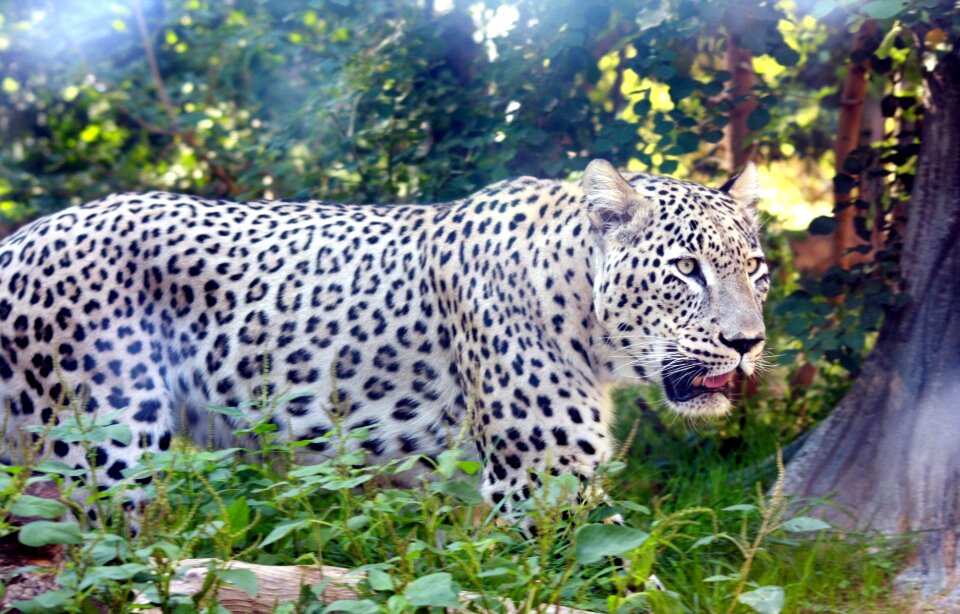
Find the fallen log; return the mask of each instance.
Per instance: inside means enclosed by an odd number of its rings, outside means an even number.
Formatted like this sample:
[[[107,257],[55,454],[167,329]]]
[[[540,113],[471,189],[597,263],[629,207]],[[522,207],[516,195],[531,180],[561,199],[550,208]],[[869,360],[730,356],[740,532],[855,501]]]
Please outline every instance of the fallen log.
[[[234,561],[223,563],[210,559],[186,559],[179,563],[180,568],[189,567],[182,578],[172,581],[169,589],[175,594],[194,595],[202,589],[212,562],[216,564],[218,569],[248,570],[258,578],[258,592],[252,597],[238,587],[224,583],[219,586],[217,597],[220,605],[234,614],[269,612],[281,602],[298,600],[303,586],[312,586],[329,579],[320,596],[323,603],[328,604],[338,600],[356,600],[359,595],[355,588],[364,578],[364,574],[337,567],[296,565],[279,566],[263,565]],[[590,612],[559,606],[542,606],[537,612],[548,614],[594,614]],[[461,591],[460,598],[464,604],[480,599],[480,595]],[[504,603],[507,613],[519,612],[511,603]],[[146,611],[150,614],[160,614],[159,608]]]

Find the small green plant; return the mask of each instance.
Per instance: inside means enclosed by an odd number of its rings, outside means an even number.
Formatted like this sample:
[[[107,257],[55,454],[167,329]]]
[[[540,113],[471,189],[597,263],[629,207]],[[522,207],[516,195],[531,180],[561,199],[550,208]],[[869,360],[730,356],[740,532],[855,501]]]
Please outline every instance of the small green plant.
[[[661,470],[641,465],[629,451],[603,467],[586,489],[572,476],[531,475],[526,524],[507,523],[483,503],[476,484],[481,465],[456,446],[432,458],[413,456],[372,466],[359,444],[377,430],[375,425],[348,430],[332,411],[333,429],[309,441],[287,441],[272,419],[291,394],[256,397],[251,408],[209,408],[239,420],[255,414],[260,418],[237,432],[256,444],[250,449],[200,450],[181,437],[169,451],[151,453],[125,474],[140,483],[149,503],[137,519],[137,536],[131,536],[119,505],[129,493],[123,485],[96,494],[95,476],[42,457],[41,446],[27,447],[24,465],[0,467],[0,528],[26,545],[58,544],[67,550],[67,562],[57,575],[58,589],[13,606],[27,612],[55,611],[86,612],[99,603],[113,612],[129,612],[150,604],[164,612],[217,611],[217,588],[228,583],[254,594],[258,583],[252,572],[225,568],[225,561],[240,560],[264,564],[327,564],[366,574],[355,601],[321,604],[322,587],[305,587],[299,602],[279,606],[282,612],[409,612],[420,608],[455,607],[502,611],[507,601],[526,613],[550,604],[566,604],[597,612],[792,612],[791,605],[822,603],[801,582],[823,589],[827,579],[812,583],[825,552],[848,567],[860,565],[865,586],[831,591],[828,601],[841,601],[882,586],[896,567],[869,566],[851,554],[858,544],[831,539],[825,525],[809,518],[782,519],[787,505],[780,492],[784,469],[778,453],[772,475],[765,467],[745,472],[741,457],[734,468],[706,448],[697,453],[703,461],[720,463],[698,481],[703,469],[696,462],[671,478],[660,495],[643,490],[649,482],[635,480],[638,471],[656,477]],[[111,413],[95,417],[82,411],[82,393],[59,411],[59,424],[34,428],[39,435],[72,441],[89,450],[102,440],[130,438]],[[214,559],[205,583],[195,595],[176,595],[172,582],[183,574],[181,561],[192,558]],[[626,416],[633,426],[624,438],[640,450],[656,441],[646,416]],[[57,501],[23,494],[28,482],[54,479],[64,495]],[[328,456],[308,466],[297,462],[297,451],[313,443],[327,444]],[[391,486],[401,476],[407,483],[415,469],[422,473],[413,489]],[[98,509],[97,521],[89,520],[75,497]],[[39,517],[20,528],[11,522],[11,514]],[[817,539],[791,540],[791,532],[821,533]],[[756,484],[754,495],[737,489],[744,479]],[[714,436],[708,428],[696,441],[708,441]],[[57,520],[69,509],[78,520]],[[609,522],[616,513],[625,520],[622,525]],[[772,478],[768,496],[760,484]]]

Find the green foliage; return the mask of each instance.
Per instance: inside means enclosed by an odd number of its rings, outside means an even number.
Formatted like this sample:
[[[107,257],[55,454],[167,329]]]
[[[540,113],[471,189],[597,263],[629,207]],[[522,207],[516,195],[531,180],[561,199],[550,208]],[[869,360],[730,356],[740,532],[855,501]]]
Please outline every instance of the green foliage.
[[[638,530],[623,526],[596,524],[588,524],[579,528],[576,532],[575,551],[574,555],[579,563],[592,563],[602,560],[607,557],[622,555],[641,546],[650,535]]]
[[[39,520],[29,523],[18,532],[18,537],[21,543],[27,546],[36,547],[54,544],[81,544],[83,538],[80,530],[75,524],[58,522],[43,521]]]
[[[504,7],[492,0],[470,9],[460,2],[448,13],[433,13],[415,1],[350,3],[322,0],[306,3],[241,0],[229,4],[196,0],[140,0],[130,3],[92,3],[79,0],[20,0],[3,2],[0,35],[0,214],[13,221],[102,196],[105,192],[149,188],[248,198],[265,196],[378,202],[451,200],[510,175],[561,177],[581,169],[591,157],[607,157],[625,166],[630,161],[670,174],[692,156],[699,172],[716,173],[716,153],[732,102],[721,95],[732,76],[713,60],[725,41],[715,25],[725,22],[754,54],[771,56],[780,65],[793,67],[804,50],[800,42],[787,40],[778,24],[795,18],[770,2],[750,9],[750,24],[742,24],[743,8],[723,0],[696,3],[666,0],[640,8],[625,0],[523,0]],[[775,138],[796,106],[773,89],[779,83],[765,78],[755,87],[759,106],[749,119],[759,141]],[[668,100],[655,99],[653,84],[666,89]]]
[[[262,448],[202,451],[181,440],[170,451],[151,453],[128,473],[132,479],[151,477],[146,493],[153,501],[139,518],[139,534],[130,539],[123,513],[109,502],[124,499],[123,486],[103,492],[100,521],[90,521],[74,503],[76,471],[36,457],[24,466],[0,466],[0,509],[49,515],[68,507],[77,510],[77,520],[34,519],[18,529],[4,512],[0,524],[28,545],[65,544],[68,562],[56,578],[61,588],[15,606],[24,611],[87,611],[95,603],[119,613],[136,609],[132,595],[165,611],[193,612],[216,607],[216,588],[227,583],[254,595],[259,588],[249,571],[228,568],[222,562],[238,560],[267,564],[332,564],[366,574],[356,600],[323,605],[317,599],[323,587],[306,587],[293,612],[407,612],[418,608],[467,606],[499,609],[509,600],[524,609],[560,602],[599,612],[751,611],[774,612],[857,603],[880,604],[896,562],[892,545],[876,541],[876,555],[865,557],[858,537],[832,535],[824,523],[801,515],[783,520],[782,473],[708,453],[681,474],[655,466],[667,455],[689,454],[687,444],[669,443],[653,458],[635,453],[606,467],[598,484],[613,495],[606,503],[587,497],[577,503],[578,481],[572,476],[543,476],[528,505],[537,533],[530,538],[517,527],[503,524],[478,499],[475,462],[454,448],[431,460],[417,456],[371,467],[354,445],[375,432],[375,427],[344,433],[338,427],[317,440],[333,444],[335,455],[316,464],[300,465],[295,460],[296,450],[310,443],[280,441],[273,431],[251,424],[239,432],[263,432]],[[191,597],[171,592],[171,581],[183,573],[179,560],[216,558],[201,592]],[[85,415],[79,400],[61,410],[61,423],[74,423],[73,437],[82,444],[96,445],[110,425]],[[39,500],[13,488],[17,476],[44,469],[34,481],[55,480],[63,493],[61,500]],[[410,490],[389,487],[390,478],[429,464],[423,483]],[[634,428],[638,447],[657,443],[645,430],[663,418]],[[660,481],[658,496],[634,480],[638,470]],[[268,416],[277,399],[259,399],[257,415]],[[626,517],[625,527],[601,523],[615,511]],[[773,479],[770,497],[760,485],[749,495],[753,482]],[[834,573],[850,579],[845,589],[836,588]],[[652,501],[652,509],[634,502],[638,499]]]
[[[855,148],[842,162],[840,171],[834,178],[834,189],[839,201],[834,213],[853,213],[853,229],[860,244],[850,249],[854,264],[848,267],[832,266],[821,277],[800,279],[798,288],[775,306],[774,315],[787,320],[787,330],[796,340],[781,356],[788,365],[800,357],[813,365],[825,360],[856,375],[885,318],[894,316],[911,301],[901,278],[900,262],[911,193],[914,184],[922,118],[922,75],[926,61],[929,67],[952,48],[948,42],[960,36],[960,23],[948,3],[935,1],[917,2],[879,0],[863,4],[841,1],[819,2],[813,11],[837,19],[842,16],[857,28],[865,18],[884,20],[886,29],[879,28],[862,49],[852,50],[850,61],[867,63],[873,97],[882,97],[880,107],[885,123],[894,127],[873,143]],[[810,234],[830,235],[838,226],[836,217],[820,216],[809,225]]]
[[[741,603],[746,605],[759,614],[777,614],[783,610],[785,599],[785,593],[782,587],[776,586],[765,586],[754,590],[740,594],[737,599]]]

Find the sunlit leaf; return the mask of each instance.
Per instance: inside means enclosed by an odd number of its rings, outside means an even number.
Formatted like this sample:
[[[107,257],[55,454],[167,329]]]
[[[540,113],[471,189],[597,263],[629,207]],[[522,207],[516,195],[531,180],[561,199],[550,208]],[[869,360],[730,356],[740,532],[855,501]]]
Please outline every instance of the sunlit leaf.
[[[10,512],[15,515],[25,517],[57,518],[66,513],[67,507],[59,501],[52,499],[42,498],[24,494],[19,496],[10,508]]]
[[[79,527],[72,522],[35,521],[21,527],[18,534],[19,541],[26,546],[36,547],[54,544],[79,544],[84,541]]]
[[[482,503],[483,499],[476,487],[472,484],[462,480],[447,480],[440,482],[432,483],[429,488],[433,492],[448,495],[453,497],[464,504],[473,505]]]
[[[782,528],[787,531],[792,532],[803,532],[827,530],[831,528],[829,524],[819,519],[803,516],[799,516],[790,519],[782,523]]]
[[[271,531],[261,543],[261,546],[265,546],[280,540],[282,539],[294,531],[308,526],[309,522],[308,520],[301,520],[280,524],[274,527]]]
[[[905,0],[874,0],[864,4],[861,10],[868,16],[875,19],[888,19],[896,16],[905,10],[910,3]]]
[[[778,614],[782,611],[785,601],[785,594],[783,588],[779,586],[765,586],[755,590],[743,593],[738,597],[738,601],[751,608],[759,614]]]
[[[250,569],[215,569],[214,574],[225,582],[237,587],[246,592],[249,597],[255,597],[258,592],[258,578]]]
[[[343,612],[350,614],[376,614],[381,611],[377,603],[370,600],[359,600],[355,601],[345,600],[336,600],[326,606],[323,610],[324,613]]]
[[[408,584],[404,590],[403,594],[409,604],[415,607],[441,607],[458,608],[460,604],[458,595],[459,586],[454,582],[450,573],[440,572],[421,577]]]
[[[598,561],[604,558],[621,555],[642,545],[650,535],[639,530],[624,526],[601,524],[588,524],[576,530],[576,543],[574,555],[577,561],[584,564]]]

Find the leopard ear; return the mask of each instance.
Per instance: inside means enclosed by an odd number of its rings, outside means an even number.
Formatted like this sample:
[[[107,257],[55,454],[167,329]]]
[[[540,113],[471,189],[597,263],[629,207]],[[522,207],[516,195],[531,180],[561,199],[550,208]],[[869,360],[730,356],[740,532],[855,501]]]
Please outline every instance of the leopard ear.
[[[590,216],[595,226],[603,232],[626,224],[631,220],[639,207],[643,206],[644,200],[608,161],[596,158],[587,165],[582,180],[582,188],[589,204]]]
[[[720,187],[720,191],[724,192],[730,195],[744,213],[752,220],[756,220],[758,215],[757,204],[759,193],[758,175],[754,163],[748,161],[741,172],[731,178]]]

